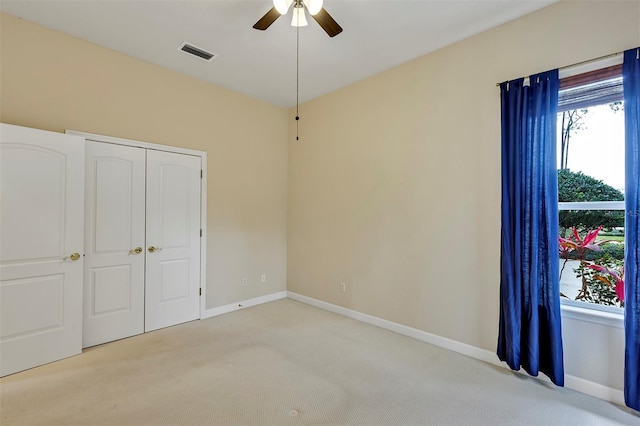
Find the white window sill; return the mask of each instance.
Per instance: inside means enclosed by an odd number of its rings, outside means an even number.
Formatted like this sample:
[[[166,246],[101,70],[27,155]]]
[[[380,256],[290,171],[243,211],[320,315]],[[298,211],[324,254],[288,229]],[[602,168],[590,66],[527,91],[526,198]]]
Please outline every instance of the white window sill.
[[[577,302],[569,300],[561,300],[561,315],[563,319],[565,318],[589,322],[601,325],[618,328],[624,328],[624,315],[621,309],[597,306],[590,307],[579,306],[586,303],[584,302]]]

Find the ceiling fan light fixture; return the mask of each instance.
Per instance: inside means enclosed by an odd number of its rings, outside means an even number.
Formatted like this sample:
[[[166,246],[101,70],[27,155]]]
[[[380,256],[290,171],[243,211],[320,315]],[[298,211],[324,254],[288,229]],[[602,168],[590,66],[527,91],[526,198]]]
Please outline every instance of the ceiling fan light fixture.
[[[323,5],[323,0],[303,0],[303,2],[307,9],[311,15],[315,15],[322,9]]]
[[[291,24],[291,26],[298,27],[307,26],[308,24],[304,10],[304,7],[300,6],[295,6],[293,12],[293,16]]]
[[[286,14],[288,12],[289,8],[293,2],[293,0],[273,0],[273,4],[277,11],[282,15]]]
[[[271,0],[274,4],[265,15],[260,18],[253,26],[254,29],[263,31],[268,29],[287,9],[293,5],[293,18],[291,24],[293,27],[308,26],[305,10],[316,15],[312,15],[314,19],[327,34],[330,37],[334,37],[342,32],[342,28],[324,8],[322,0]]]

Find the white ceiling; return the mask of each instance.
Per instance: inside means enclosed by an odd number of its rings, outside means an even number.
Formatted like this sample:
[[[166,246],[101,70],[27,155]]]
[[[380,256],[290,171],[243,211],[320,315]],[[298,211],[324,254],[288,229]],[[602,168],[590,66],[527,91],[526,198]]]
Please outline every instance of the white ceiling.
[[[1,11],[124,53],[163,67],[284,107],[292,107],[296,101],[296,29],[290,26],[291,14],[280,18],[266,31],[255,30],[251,26],[272,7],[271,0],[233,1],[203,0],[1,0]],[[300,28],[300,103],[312,99],[551,4],[559,0],[368,0],[325,0],[324,7],[345,30],[332,39],[308,16],[309,26]],[[181,52],[177,48],[185,41],[216,54],[216,58],[208,62]]]

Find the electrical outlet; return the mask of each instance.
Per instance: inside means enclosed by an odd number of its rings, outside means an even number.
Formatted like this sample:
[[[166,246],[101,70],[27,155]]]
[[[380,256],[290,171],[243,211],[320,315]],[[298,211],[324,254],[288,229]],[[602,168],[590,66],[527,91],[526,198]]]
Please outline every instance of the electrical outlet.
[[[343,281],[344,282],[340,282],[340,292],[346,292],[346,283]]]
[[[262,283],[266,283],[267,279],[266,274],[262,274],[261,277],[261,281]]]
[[[245,277],[243,277],[242,280],[242,284],[245,288],[248,284],[248,279]]]

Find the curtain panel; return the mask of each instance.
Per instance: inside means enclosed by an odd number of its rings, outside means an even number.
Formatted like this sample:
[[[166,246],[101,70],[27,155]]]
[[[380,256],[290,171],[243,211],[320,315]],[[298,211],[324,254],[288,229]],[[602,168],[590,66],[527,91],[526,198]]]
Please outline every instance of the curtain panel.
[[[639,232],[640,224],[640,48],[635,48],[624,52],[623,67],[623,81],[625,124],[625,200],[626,206],[625,231],[626,235],[625,250],[625,368],[624,393],[626,405],[640,412],[640,253],[640,236]]]
[[[523,78],[500,84],[501,98],[502,139],[501,272],[499,333],[497,355],[514,370],[523,369],[535,377],[542,371],[558,386],[564,386],[564,378],[559,289],[558,222],[558,202],[556,160],[556,119],[558,108],[559,77],[557,69],[528,77],[530,84],[526,86]]]

